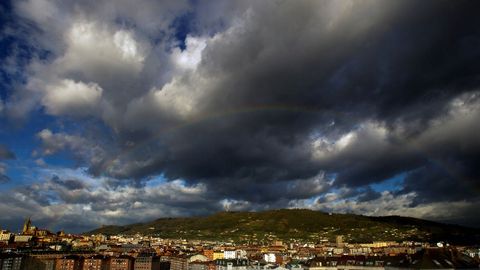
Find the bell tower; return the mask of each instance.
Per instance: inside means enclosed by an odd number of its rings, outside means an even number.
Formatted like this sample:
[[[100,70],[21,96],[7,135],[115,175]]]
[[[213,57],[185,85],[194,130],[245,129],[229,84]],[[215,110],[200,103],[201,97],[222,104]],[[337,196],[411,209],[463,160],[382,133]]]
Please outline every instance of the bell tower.
[[[29,216],[25,221],[22,232],[22,234],[28,234],[30,233],[31,225],[31,220]]]

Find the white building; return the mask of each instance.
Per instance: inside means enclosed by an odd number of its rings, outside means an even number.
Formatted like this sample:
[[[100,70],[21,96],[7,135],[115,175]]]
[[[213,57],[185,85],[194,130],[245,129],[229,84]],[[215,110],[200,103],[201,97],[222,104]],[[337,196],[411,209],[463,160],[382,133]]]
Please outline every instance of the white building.
[[[244,250],[239,249],[235,251],[236,253],[236,259],[243,259],[247,258],[247,252]]]
[[[1,231],[0,234],[0,242],[3,243],[8,244],[11,239],[12,239],[13,235],[13,234],[6,231]]]
[[[33,237],[29,235],[15,235],[14,238],[14,242],[17,243],[26,243],[31,242]]]
[[[224,253],[224,259],[236,259],[236,251],[230,250],[225,250]]]
[[[229,259],[231,260],[224,259],[220,259],[222,260],[217,260],[215,261],[216,265],[216,270],[247,270],[248,264],[248,260],[244,259]]]
[[[273,253],[268,253],[264,254],[264,260],[268,263],[275,263],[276,261],[276,255]]]

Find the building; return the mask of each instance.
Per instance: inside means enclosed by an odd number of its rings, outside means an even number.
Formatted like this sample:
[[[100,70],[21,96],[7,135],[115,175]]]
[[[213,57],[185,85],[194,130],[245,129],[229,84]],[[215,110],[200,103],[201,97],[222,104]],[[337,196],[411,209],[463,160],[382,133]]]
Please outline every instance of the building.
[[[168,258],[168,260],[170,263],[170,270],[188,270],[188,266],[189,262],[188,263],[188,258],[184,256],[172,256]]]
[[[14,253],[0,253],[0,269],[3,270],[45,270],[45,264],[39,260],[33,257],[28,256]]]
[[[279,240],[275,240],[272,242],[272,246],[283,246],[283,241]]]
[[[382,257],[378,257],[354,256],[331,256],[329,257],[317,257],[307,262],[304,267],[305,270],[336,270],[340,269],[345,270],[385,270],[385,259]]]
[[[170,270],[170,262],[168,261],[164,261],[160,260],[159,269],[160,270]]]
[[[210,261],[213,261],[214,259],[214,251],[211,249],[206,249],[204,250],[203,251],[203,255],[207,257]]]
[[[107,261],[107,269],[110,270],[133,270],[134,265],[134,261],[133,257],[122,255],[121,256],[115,257],[110,257]]]
[[[21,235],[27,235],[34,236],[42,238],[47,237],[51,237],[55,235],[49,231],[45,229],[39,229],[35,226],[33,226],[30,218],[27,218],[23,226]]]
[[[223,259],[221,260],[217,260],[215,261],[216,265],[216,270],[247,270],[248,265],[248,260],[244,259]]]
[[[302,265],[297,263],[293,263],[295,264],[287,264],[286,268],[290,270],[304,270]]]
[[[27,218],[24,223],[22,231],[23,236],[24,235],[33,235],[35,233],[36,227],[32,225],[31,219],[29,218]]]
[[[336,246],[342,248],[345,246],[343,239],[343,235],[337,235],[336,238]]]
[[[14,242],[18,244],[31,244],[33,241],[33,236],[29,235],[15,235],[14,238]]]
[[[225,250],[223,253],[223,258],[218,258],[221,259],[242,259],[246,258],[247,254],[248,253],[244,250],[239,249],[237,250]]]
[[[0,232],[0,243],[2,243],[6,245],[10,243],[11,242],[13,238],[13,234],[7,231],[4,230]]]
[[[156,270],[160,269],[160,257],[156,256],[145,255],[141,254],[142,255],[137,256],[134,263],[134,270]]]
[[[107,263],[108,257],[101,255],[95,255],[93,256],[85,257],[83,261],[83,270],[107,270]]]
[[[28,256],[41,262],[44,266],[41,270],[55,270],[56,266],[56,261],[61,258],[65,256],[65,254],[57,253],[43,252],[39,252],[41,253],[32,253]]]
[[[224,252],[222,251],[214,251],[213,254],[213,260],[225,259],[224,258]]]
[[[265,255],[264,253],[264,258],[265,262],[270,263],[275,263],[276,261],[276,255],[273,253],[266,253]]]
[[[224,259],[236,259],[236,251],[232,250],[225,250],[224,253]]]
[[[198,261],[190,263],[189,264],[189,270],[216,270],[216,266],[214,262],[213,261],[203,262]]]
[[[24,257],[18,254],[0,254],[0,269],[4,270],[22,270],[22,268]]]
[[[69,255],[61,258],[57,259],[56,263],[55,270],[82,270],[82,263],[83,259],[79,256],[73,255]]]
[[[384,264],[386,269],[394,270],[397,269],[479,269],[479,262],[464,254],[455,249],[447,248],[427,248],[412,255],[396,256],[403,259]]]
[[[48,260],[41,260],[41,261],[44,265],[44,270],[55,270],[56,262],[56,260],[50,259]]]
[[[247,252],[245,250],[241,249],[237,249],[235,252],[235,259],[243,259],[247,258]]]
[[[381,248],[393,246],[397,246],[399,244],[393,241],[375,241],[372,243],[365,243],[359,244],[363,247],[377,248]]]

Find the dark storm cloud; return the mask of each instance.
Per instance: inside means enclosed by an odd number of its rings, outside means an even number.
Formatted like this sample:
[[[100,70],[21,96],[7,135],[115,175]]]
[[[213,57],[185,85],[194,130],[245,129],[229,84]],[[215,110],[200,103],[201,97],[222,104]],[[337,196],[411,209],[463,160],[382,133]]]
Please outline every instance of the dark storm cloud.
[[[450,164],[442,162],[433,161],[429,164],[412,172],[405,178],[402,193],[415,192],[419,195],[414,203],[418,204],[428,202],[438,202],[479,199],[480,191],[480,184],[478,180],[479,175],[477,169],[474,175],[470,175],[472,168],[468,166],[476,166],[480,165],[477,158],[476,163],[468,164],[461,160],[456,160]],[[466,162],[472,162],[470,160]]]
[[[338,174],[337,185],[359,186],[382,181],[404,171],[419,168],[429,159],[409,144],[428,126],[429,121],[442,115],[452,98],[464,92],[475,90],[478,85],[476,75],[480,70],[480,65],[471,59],[478,59],[480,51],[475,45],[479,40],[478,24],[480,20],[473,10],[471,2],[433,2],[353,3],[347,16],[334,20],[318,10],[323,7],[308,1],[276,4],[266,3],[255,5],[242,27],[223,34],[223,39],[211,41],[205,50],[198,72],[205,78],[222,77],[209,89],[200,89],[210,92],[200,98],[199,113],[208,115],[217,113],[234,112],[217,118],[204,120],[174,130],[173,134],[162,135],[124,157],[126,164],[117,176],[122,177],[142,177],[163,171],[170,179],[182,178],[192,181],[218,182],[226,183],[233,188],[221,194],[251,194],[235,189],[234,182],[249,183],[278,181],[312,177],[322,170]],[[320,161],[312,160],[308,142],[314,132],[334,139],[355,129],[361,122],[372,120],[385,124],[386,138],[371,138],[368,130],[359,132],[357,140],[344,151]],[[402,133],[392,135],[396,125],[401,125]],[[328,23],[336,23],[334,30],[327,29]]]
[[[406,170],[411,170],[424,164],[425,157],[405,147],[429,120],[438,116],[452,97],[476,88],[475,75],[480,69],[478,62],[472,61],[479,53],[474,44],[479,41],[478,20],[468,2],[429,2],[416,5],[412,2],[353,4],[344,8],[348,14],[338,19],[328,17],[333,15],[319,11],[322,6],[311,2],[282,3],[278,4],[267,3],[255,5],[252,12],[244,17],[244,26],[225,33],[225,38],[209,42],[197,71],[205,78],[223,77],[206,89],[199,89],[210,93],[200,97],[199,112],[208,118],[176,129],[172,132],[145,142],[128,137],[142,146],[122,156],[121,170],[112,172],[114,176],[140,178],[161,172],[171,179],[182,178],[190,181],[217,182],[228,183],[228,187],[220,194],[228,196],[249,196],[250,190],[237,190],[232,182],[251,183],[306,179],[324,171],[338,174],[337,185],[359,186],[382,181]],[[318,132],[327,137],[349,132],[357,125],[369,119],[385,123],[388,134],[390,125],[406,122],[402,136],[383,145],[367,134],[359,133],[359,139],[346,150],[321,161],[312,160],[307,141],[312,133]],[[213,120],[207,116],[216,113],[221,115]],[[336,23],[334,30],[327,29],[329,24]],[[324,8],[336,9],[329,2]],[[274,16],[266,16],[274,8]],[[380,8],[371,10],[370,4]]]
[[[25,2],[16,8],[22,15],[34,21],[49,34],[39,36],[44,40],[55,37],[53,61],[31,64],[31,79],[24,90],[41,96],[37,100],[51,116],[72,116],[80,124],[89,116],[100,121],[112,132],[97,131],[94,137],[42,129],[38,134],[45,156],[67,149],[89,166],[89,172],[98,177],[111,177],[107,184],[112,189],[131,188],[120,184],[133,179],[133,186],[141,190],[154,176],[161,175],[182,194],[192,189],[204,195],[196,197],[160,195],[164,205],[174,206],[181,212],[194,205],[203,205],[202,213],[218,209],[221,199],[232,199],[225,204],[238,209],[259,209],[272,206],[285,207],[292,201],[324,195],[331,189],[344,189],[345,193],[319,198],[320,203],[335,199],[356,198],[365,210],[367,202],[394,199],[402,206],[416,192],[421,203],[436,202],[435,195],[450,190],[442,202],[464,200],[477,203],[479,195],[467,189],[478,186],[479,127],[480,18],[477,14],[480,3],[467,1],[264,1],[225,4],[201,7],[167,4],[179,16],[192,13],[188,23],[192,33],[184,40],[171,42],[179,34],[172,30],[178,17],[163,15],[150,24],[148,19],[163,8],[130,13],[128,2],[119,5],[119,14],[112,14],[110,5],[103,3],[97,11],[89,1],[72,11],[68,5],[59,4],[44,12],[63,15],[64,24],[53,24]],[[373,191],[368,185],[381,182],[406,171],[410,172],[398,197]],[[120,211],[118,202],[107,201],[92,207]],[[438,160],[452,169],[450,176],[430,165]],[[55,184],[58,188],[75,184],[62,181]],[[439,182],[438,186],[428,188],[436,178]],[[156,2],[144,1],[148,7]],[[79,89],[86,95],[77,97]]]
[[[363,41],[356,37],[354,20],[370,15],[366,7],[361,7],[359,12],[339,23],[342,31],[354,26],[352,33],[333,33],[327,37],[322,37],[323,33],[328,34],[325,26],[331,18],[322,18],[321,7],[312,7],[312,3],[304,2],[297,4],[285,2],[279,5],[262,4],[255,8],[251,16],[246,16],[245,26],[235,29],[218,42],[213,41],[208,45],[204,54],[199,73],[206,78],[224,77],[207,91],[211,92],[200,101],[200,114],[227,114],[219,119],[197,123],[193,127],[188,126],[177,132],[173,138],[161,137],[158,141],[165,141],[158,156],[151,156],[140,150],[141,156],[133,155],[132,160],[139,158],[149,165],[122,172],[125,176],[131,175],[141,177],[161,169],[171,178],[180,177],[192,180],[205,180],[229,177],[233,179],[248,178],[252,180],[270,181],[312,177],[322,169],[311,159],[307,140],[311,133],[322,128],[323,123],[334,120],[338,123],[352,124],[365,115],[333,110],[336,101],[322,94],[326,92],[322,86],[324,80],[339,64],[342,59],[347,59]],[[278,12],[277,16],[265,16],[273,6]],[[286,17],[291,19],[302,18],[297,24],[292,24]],[[371,27],[374,22],[367,22],[366,28]],[[345,130],[348,126],[333,129]],[[251,112],[243,113],[244,109]]]
[[[237,200],[245,200],[250,202],[254,202],[258,204],[277,204],[281,207],[287,204],[290,200],[301,199],[307,199],[321,194],[330,188],[329,180],[323,175],[319,175],[308,179],[302,179],[287,181],[278,181],[274,182],[264,181],[252,181],[252,178],[236,179],[232,181],[228,179],[218,179],[207,186],[212,195],[220,199],[227,197]],[[228,185],[221,185],[221,183],[228,183]]]

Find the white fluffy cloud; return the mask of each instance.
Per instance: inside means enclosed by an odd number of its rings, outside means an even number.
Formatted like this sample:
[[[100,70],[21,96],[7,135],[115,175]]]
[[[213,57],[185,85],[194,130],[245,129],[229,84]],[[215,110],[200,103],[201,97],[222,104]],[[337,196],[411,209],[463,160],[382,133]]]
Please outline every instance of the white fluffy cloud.
[[[142,68],[143,62],[145,57],[140,46],[133,36],[132,32],[121,29],[110,29],[110,26],[100,22],[88,22],[81,20],[74,23],[71,28],[66,31],[65,36],[66,51],[63,57],[57,60],[55,64],[59,66],[57,72],[83,72],[87,77],[99,79],[97,73],[105,74],[105,69],[120,72],[139,72]]]
[[[72,80],[64,79],[46,87],[46,93],[42,101],[43,105],[47,108],[48,113],[55,115],[84,115],[95,114],[95,110],[98,112],[103,89],[95,83],[90,83],[86,84],[82,82],[76,82]]]
[[[185,42],[186,47],[184,51],[177,47],[173,49],[172,56],[174,62],[179,68],[188,69],[195,69],[200,62],[202,58],[202,52],[205,48],[207,46],[205,38],[197,37],[187,36]]]
[[[43,153],[46,155],[50,155],[62,150],[66,148],[71,148],[77,150],[83,147],[85,143],[85,141],[83,138],[72,135],[70,135],[63,133],[54,133],[48,129],[44,129],[36,135],[41,139],[43,147]]]
[[[165,79],[174,68],[167,51],[172,41],[167,38],[157,43],[152,43],[151,36],[152,32],[164,32],[170,34],[170,25],[175,17],[176,12],[182,12],[189,7],[180,1],[169,1],[159,4],[154,1],[141,1],[144,7],[151,7],[146,11],[137,10],[127,1],[114,6],[106,1],[100,1],[94,5],[83,3],[79,5],[54,1],[31,0],[19,2],[15,6],[16,12],[23,18],[33,22],[42,32],[32,32],[31,43],[48,50],[50,54],[48,59],[32,58],[27,68],[28,81],[23,89],[19,89],[9,101],[10,114],[23,117],[39,105],[45,106],[48,112],[55,115],[83,116],[86,114],[100,118],[113,127],[121,126],[121,114],[131,99],[135,99],[159,83],[163,84]],[[135,27],[118,24],[120,14],[112,13],[112,9],[124,15],[123,20],[132,19]],[[90,101],[96,106],[101,98],[102,107],[94,110],[90,104],[85,108]],[[73,105],[72,110],[65,110],[69,105]],[[193,52],[193,57],[198,57],[198,53]],[[154,13],[156,18],[150,18]]]
[[[363,146],[367,147],[372,144],[374,144],[383,148],[388,147],[388,130],[383,124],[372,121],[366,121],[365,123],[359,124],[357,128],[342,135],[337,138],[332,139],[325,137],[314,138],[312,142],[312,157],[321,161],[325,160],[329,160],[346,153],[351,152],[366,153],[364,151],[356,149]]]

